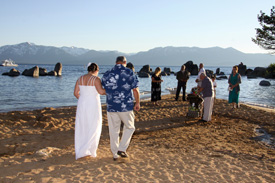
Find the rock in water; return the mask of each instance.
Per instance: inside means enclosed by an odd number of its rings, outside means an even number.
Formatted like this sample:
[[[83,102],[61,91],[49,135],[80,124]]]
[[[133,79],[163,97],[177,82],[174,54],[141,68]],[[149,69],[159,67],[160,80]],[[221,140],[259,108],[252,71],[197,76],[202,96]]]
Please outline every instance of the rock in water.
[[[59,61],[55,66],[54,71],[56,71],[57,75],[57,76],[61,76],[62,74],[62,65]]]

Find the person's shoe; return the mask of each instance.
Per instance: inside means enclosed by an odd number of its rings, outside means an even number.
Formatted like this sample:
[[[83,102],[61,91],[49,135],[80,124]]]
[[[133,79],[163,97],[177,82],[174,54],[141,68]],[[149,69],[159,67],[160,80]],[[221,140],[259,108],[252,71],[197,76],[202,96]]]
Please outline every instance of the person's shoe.
[[[127,153],[122,151],[118,151],[117,154],[123,158],[127,158],[128,157]]]
[[[117,161],[118,158],[113,158],[114,161]]]
[[[202,120],[198,120],[201,122],[208,122],[206,120],[200,119]]]

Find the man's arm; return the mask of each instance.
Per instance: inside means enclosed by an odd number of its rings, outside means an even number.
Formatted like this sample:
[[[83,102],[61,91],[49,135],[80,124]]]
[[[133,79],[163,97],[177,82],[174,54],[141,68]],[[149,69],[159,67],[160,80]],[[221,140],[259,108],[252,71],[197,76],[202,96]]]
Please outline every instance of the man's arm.
[[[140,109],[140,97],[139,88],[134,88],[133,90],[133,94],[135,99],[136,104],[135,102],[134,110],[139,111]]]

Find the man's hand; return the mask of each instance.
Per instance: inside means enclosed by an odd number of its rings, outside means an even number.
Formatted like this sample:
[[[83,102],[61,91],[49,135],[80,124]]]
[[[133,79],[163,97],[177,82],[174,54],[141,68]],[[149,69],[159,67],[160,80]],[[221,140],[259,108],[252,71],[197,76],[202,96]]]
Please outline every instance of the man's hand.
[[[134,107],[135,112],[136,111],[139,111],[140,109],[140,103],[136,103]]]

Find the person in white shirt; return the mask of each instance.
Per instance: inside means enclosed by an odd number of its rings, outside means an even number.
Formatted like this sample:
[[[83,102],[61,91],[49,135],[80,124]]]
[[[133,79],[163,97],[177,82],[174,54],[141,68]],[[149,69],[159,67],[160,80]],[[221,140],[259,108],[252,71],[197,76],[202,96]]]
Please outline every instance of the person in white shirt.
[[[214,98],[216,98],[216,89],[217,85],[216,81],[216,77],[217,76],[213,75],[212,74],[211,79],[213,83],[214,91]]]
[[[197,82],[198,86],[198,88],[201,87],[201,82],[202,82],[200,78],[200,76],[202,73],[206,74],[203,63],[200,63],[199,68],[199,72],[196,80],[195,81]]]

